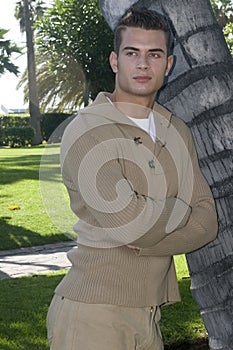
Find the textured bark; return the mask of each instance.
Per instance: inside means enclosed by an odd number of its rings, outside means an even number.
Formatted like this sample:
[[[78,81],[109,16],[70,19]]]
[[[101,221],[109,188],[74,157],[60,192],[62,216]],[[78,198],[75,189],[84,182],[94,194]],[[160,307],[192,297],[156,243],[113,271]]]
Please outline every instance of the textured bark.
[[[190,127],[196,143],[201,169],[211,187],[216,202],[219,224],[219,231],[217,239],[204,247],[187,255],[187,260],[191,278],[191,290],[194,298],[199,306],[203,320],[209,336],[209,345],[211,350],[222,350],[233,349],[233,241],[232,237],[233,225],[233,102],[233,61],[224,39],[223,35],[215,20],[209,0],[152,0],[136,1],[124,0],[124,6],[121,7],[121,1],[107,0],[100,0],[100,7],[102,12],[112,29],[125,10],[133,4],[150,8],[167,15],[170,19],[175,39],[174,55],[176,56],[176,65],[166,85],[162,90],[159,96],[159,101],[182,118]]]
[[[30,122],[31,126],[35,129],[35,135],[33,141],[34,145],[40,144],[42,141],[40,122],[41,116],[39,107],[39,103],[37,85],[36,77],[35,56],[34,51],[33,34],[31,26],[30,14],[28,0],[24,0],[25,22],[26,31],[27,51],[28,76],[29,94],[29,102]]]

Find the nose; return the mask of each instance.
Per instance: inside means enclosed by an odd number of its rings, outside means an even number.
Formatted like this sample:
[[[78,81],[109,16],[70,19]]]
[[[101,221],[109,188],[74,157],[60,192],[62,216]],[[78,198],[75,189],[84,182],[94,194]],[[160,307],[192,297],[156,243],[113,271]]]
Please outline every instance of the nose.
[[[142,55],[138,57],[137,66],[137,68],[142,69],[148,69],[150,65],[149,64],[147,57],[143,55]]]

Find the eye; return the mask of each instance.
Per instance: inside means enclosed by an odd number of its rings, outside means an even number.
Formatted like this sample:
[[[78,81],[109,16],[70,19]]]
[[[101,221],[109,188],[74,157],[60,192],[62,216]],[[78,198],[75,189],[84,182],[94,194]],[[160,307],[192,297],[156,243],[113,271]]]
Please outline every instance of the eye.
[[[151,52],[150,57],[155,58],[160,58],[161,57],[159,53],[152,53]]]
[[[132,51],[128,51],[126,54],[126,56],[131,57],[131,56],[135,56],[138,54],[136,52]]]

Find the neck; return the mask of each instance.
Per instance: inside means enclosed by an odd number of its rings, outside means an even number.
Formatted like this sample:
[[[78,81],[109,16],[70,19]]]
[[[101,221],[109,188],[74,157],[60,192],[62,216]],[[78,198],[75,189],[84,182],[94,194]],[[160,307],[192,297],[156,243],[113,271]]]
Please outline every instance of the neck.
[[[138,118],[138,119],[147,118],[150,112],[153,107],[155,99],[155,96],[151,97],[147,96],[146,97],[140,96],[134,96],[130,98],[129,96],[122,96],[115,91],[114,91],[110,97],[111,101],[113,102],[117,109],[118,109],[125,114],[131,117]]]

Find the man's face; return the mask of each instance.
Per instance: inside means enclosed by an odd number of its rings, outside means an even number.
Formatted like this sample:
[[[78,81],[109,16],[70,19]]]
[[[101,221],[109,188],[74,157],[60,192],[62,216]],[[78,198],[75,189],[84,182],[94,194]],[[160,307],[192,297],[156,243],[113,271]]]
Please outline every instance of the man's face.
[[[110,58],[110,62],[113,72],[116,73],[116,92],[121,99],[131,101],[135,98],[147,98],[154,99],[158,91],[161,87],[164,81],[164,77],[168,75],[173,63],[173,57],[171,56],[167,57],[166,34],[161,30],[147,30],[139,28],[127,27],[125,31],[122,31],[122,41],[120,46],[118,58],[115,52],[112,52]]]

